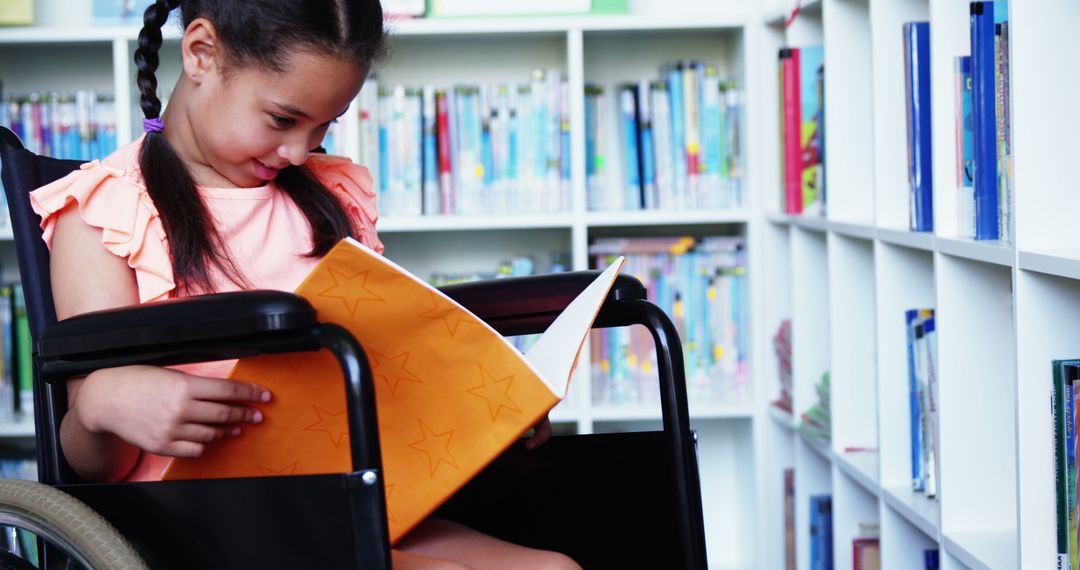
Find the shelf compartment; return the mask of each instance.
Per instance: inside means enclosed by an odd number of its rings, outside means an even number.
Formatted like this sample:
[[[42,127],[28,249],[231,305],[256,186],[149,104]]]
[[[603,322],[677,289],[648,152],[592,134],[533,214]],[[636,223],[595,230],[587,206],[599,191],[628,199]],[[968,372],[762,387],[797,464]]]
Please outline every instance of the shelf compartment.
[[[929,550],[940,550],[935,519],[934,533],[927,533],[925,529],[914,523],[889,501],[896,497],[890,497],[886,488],[883,493],[886,502],[881,511],[881,556],[882,568],[924,568],[924,551]],[[936,510],[933,515],[937,515]]]
[[[939,254],[936,260],[938,310],[936,314],[939,362],[940,449],[949,451],[940,455],[940,487],[943,491],[941,524],[945,535],[956,529],[988,528],[1015,529],[1017,522],[1016,438],[1017,434],[1016,340],[1013,319],[1012,270],[1008,268]],[[1013,541],[1007,548],[1017,549],[1013,532]],[[1049,409],[1048,401],[1043,401],[1043,409]],[[1050,433],[1050,426],[1043,424],[1042,428]],[[987,442],[993,442],[992,451],[987,448]],[[1043,459],[1050,464],[1052,456]],[[1010,564],[993,567],[1014,567]]]
[[[586,225],[593,227],[701,225],[748,223],[751,217],[748,211],[742,209],[724,210],[720,210],[632,211],[604,212],[594,211],[587,213],[585,217]]]
[[[1011,267],[1014,263],[1015,251],[1011,244],[999,241],[979,241],[966,239],[938,237],[934,239],[936,250],[947,255],[968,259],[981,262]]]
[[[851,478],[848,471],[841,468],[837,461],[833,474],[832,524],[833,546],[834,553],[851,553],[854,538],[864,536],[860,529],[860,525],[871,524],[879,524],[880,518],[879,502],[876,494],[868,492],[859,480]],[[851,556],[836,555],[834,559],[833,570],[852,570]],[[797,541],[803,537],[797,537]]]
[[[981,531],[966,531],[946,532],[943,538],[945,550],[966,565],[974,570],[997,570],[1005,568],[1017,568],[1016,534],[1015,530],[985,530]]]
[[[910,484],[884,485],[881,495],[886,504],[926,536],[936,541],[939,535],[940,503],[936,500],[928,498],[925,494],[914,491]]]
[[[1017,429],[1017,486],[1018,524],[1021,529],[1020,566],[1036,568],[1056,566],[1056,487],[1050,483],[1056,480],[1052,423],[1053,414],[1049,407],[1052,397],[1052,359],[1080,358],[1080,281],[1039,272],[1019,271],[1016,295],[1018,369],[1022,371],[1016,393]]]
[[[794,415],[798,417],[818,401],[815,387],[830,368],[830,330],[828,251],[824,234],[798,228],[792,233],[791,256],[793,268],[790,279],[792,284],[792,347]]]
[[[914,232],[907,229],[881,228],[880,226],[877,230],[877,236],[878,240],[894,245],[927,251],[934,251],[934,234],[930,232]]]
[[[834,462],[838,469],[859,485],[869,494],[876,497],[880,495],[880,487],[878,483],[878,452],[845,452],[832,454]]]
[[[32,418],[27,417],[12,421],[0,422],[0,438],[35,438],[35,426]]]

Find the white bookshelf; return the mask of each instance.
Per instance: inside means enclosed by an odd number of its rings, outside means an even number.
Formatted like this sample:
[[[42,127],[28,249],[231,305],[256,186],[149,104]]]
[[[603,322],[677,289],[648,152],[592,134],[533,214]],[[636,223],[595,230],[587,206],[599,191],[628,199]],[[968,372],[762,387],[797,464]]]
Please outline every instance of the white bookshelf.
[[[828,217],[809,219],[779,213],[780,173],[760,169],[756,188],[766,222],[759,227],[765,299],[775,306],[759,308],[757,341],[759,402],[771,420],[761,425],[760,479],[767,488],[762,499],[763,568],[783,568],[783,469],[795,468],[796,512],[807,510],[810,493],[832,493],[835,568],[850,569],[853,525],[869,521],[880,525],[883,568],[922,568],[924,549],[939,549],[942,569],[1049,568],[1055,564],[1054,464],[1050,406],[1051,359],[1077,356],[1080,337],[1080,239],[1072,219],[1080,204],[1062,172],[1079,149],[1080,118],[1070,111],[1080,89],[1077,74],[1062,74],[1047,62],[1067,48],[1069,23],[1080,16],[1080,5],[1062,0],[1039,4],[1010,2],[1011,97],[1014,155],[1014,244],[958,239],[952,57],[968,53],[968,3],[945,0],[823,0],[808,5],[789,30],[782,27],[790,1],[763,8],[759,56],[763,133],[777,133],[776,50],[782,45],[825,44]],[[935,307],[940,359],[940,496],[935,500],[911,489],[910,411],[903,311],[919,307]],[[908,195],[901,23],[930,20],[935,233],[908,232]],[[823,369],[831,370],[833,437],[828,449],[813,445],[790,426],[810,404],[813,387]],[[783,318],[793,319],[795,414],[769,409],[777,386],[771,338]],[[796,537],[799,569],[808,567],[806,518],[797,514]],[[776,135],[759,137],[761,164],[780,164]],[[849,447],[872,447],[876,452],[844,453]]]

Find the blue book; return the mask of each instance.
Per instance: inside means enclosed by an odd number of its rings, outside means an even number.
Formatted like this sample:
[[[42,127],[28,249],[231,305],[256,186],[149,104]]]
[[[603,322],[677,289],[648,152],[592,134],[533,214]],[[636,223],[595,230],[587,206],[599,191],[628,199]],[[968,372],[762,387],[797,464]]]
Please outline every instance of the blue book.
[[[619,88],[620,112],[625,152],[624,157],[625,186],[623,208],[629,210],[636,210],[641,208],[641,177],[639,155],[639,134],[637,122],[637,112],[636,89],[635,85],[624,85]]]
[[[916,351],[916,327],[922,323],[933,314],[931,309],[912,309],[905,312],[909,381],[910,422],[911,444],[911,462],[912,488],[916,491],[925,491],[926,474],[922,451],[923,443],[923,422],[920,399],[925,396],[921,393],[921,385],[918,373]]]
[[[810,497],[810,570],[833,570],[831,495],[815,495]]]
[[[659,209],[659,198],[657,194],[655,159],[655,149],[653,131],[653,114],[650,99],[649,83],[644,81],[637,86],[638,118],[639,134],[640,142],[639,151],[641,159],[642,205],[645,209]]]
[[[971,58],[973,129],[975,168],[974,184],[975,190],[976,240],[1000,240],[999,223],[999,199],[997,185],[997,153],[995,84],[996,64],[995,33],[992,2],[978,2],[970,3],[971,39]]]
[[[667,69],[670,99],[671,132],[673,159],[673,194],[676,198],[676,206],[687,206],[687,159],[685,151],[685,113],[683,87],[683,72],[681,64],[674,64]]]
[[[910,22],[903,24],[905,69],[905,88],[907,99],[907,132],[910,199],[910,230],[924,232],[933,231],[933,191],[931,127],[930,52],[930,27],[928,22]]]
[[[935,549],[924,550],[924,570],[940,570],[939,555],[939,550]]]

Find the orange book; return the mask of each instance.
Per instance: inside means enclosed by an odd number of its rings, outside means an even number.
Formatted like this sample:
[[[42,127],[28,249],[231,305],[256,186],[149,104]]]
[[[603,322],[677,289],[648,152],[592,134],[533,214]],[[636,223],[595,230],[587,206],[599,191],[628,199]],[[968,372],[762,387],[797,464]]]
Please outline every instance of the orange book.
[[[328,254],[296,290],[316,308],[320,320],[344,326],[361,342],[370,362],[375,381],[378,418],[391,541],[396,542],[542,418],[565,396],[584,339],[624,260],[618,259],[572,302],[524,356],[492,328],[444,294],[354,240],[345,239]],[[265,421],[245,429],[243,437],[216,442],[198,459],[173,459],[162,478],[179,479],[339,473],[351,471],[343,378],[329,351],[314,353],[270,355],[241,359],[229,377],[261,383],[274,393],[273,401],[261,407]]]

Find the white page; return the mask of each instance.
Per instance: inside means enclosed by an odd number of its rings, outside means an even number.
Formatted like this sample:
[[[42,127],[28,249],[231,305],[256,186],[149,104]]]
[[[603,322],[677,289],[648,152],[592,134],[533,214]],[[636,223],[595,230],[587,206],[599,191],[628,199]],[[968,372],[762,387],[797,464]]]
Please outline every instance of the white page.
[[[625,259],[620,256],[598,277],[570,303],[526,353],[525,358],[539,373],[540,377],[560,400],[566,396],[568,384],[586,335],[596,317],[598,311],[617,277]]]

